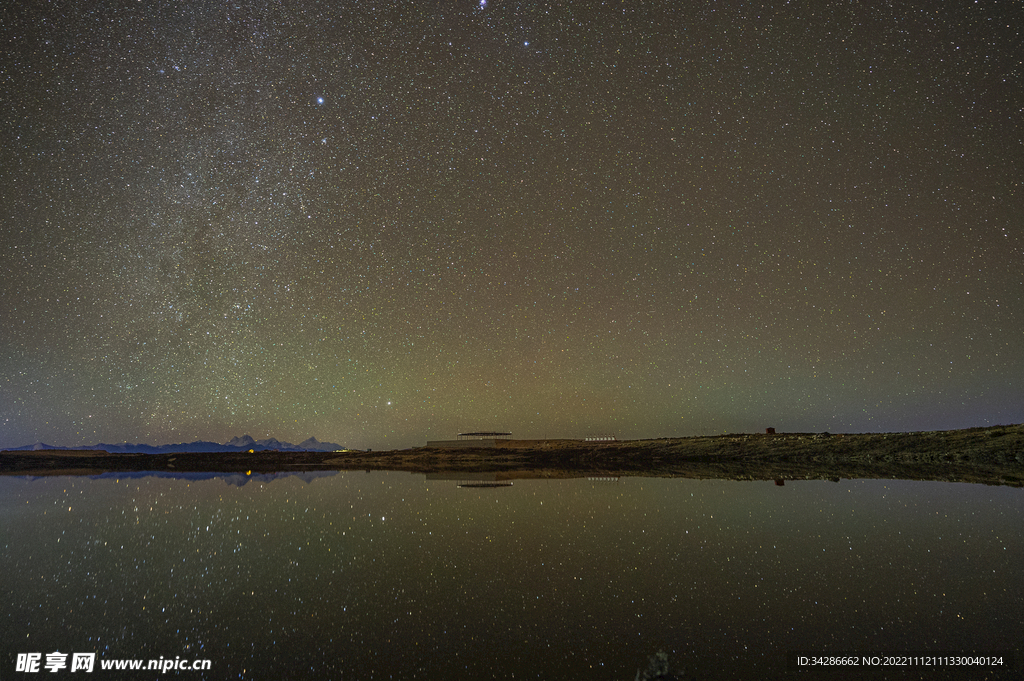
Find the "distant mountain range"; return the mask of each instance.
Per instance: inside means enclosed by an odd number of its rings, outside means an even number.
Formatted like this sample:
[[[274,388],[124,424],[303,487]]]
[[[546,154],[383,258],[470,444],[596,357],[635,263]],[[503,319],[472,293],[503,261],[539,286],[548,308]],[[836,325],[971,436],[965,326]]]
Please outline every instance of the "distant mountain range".
[[[66,447],[51,445],[40,442],[30,445],[6,449],[5,451],[58,450],[98,450],[113,453],[130,453],[163,454],[186,452],[218,453],[223,452],[240,452],[249,450],[290,452],[309,451],[331,452],[345,449],[337,443],[321,442],[312,437],[296,445],[273,438],[257,440],[248,435],[235,437],[223,444],[206,441],[161,445],[157,446],[140,443],[136,444],[126,442],[119,444],[100,443],[88,446]]]

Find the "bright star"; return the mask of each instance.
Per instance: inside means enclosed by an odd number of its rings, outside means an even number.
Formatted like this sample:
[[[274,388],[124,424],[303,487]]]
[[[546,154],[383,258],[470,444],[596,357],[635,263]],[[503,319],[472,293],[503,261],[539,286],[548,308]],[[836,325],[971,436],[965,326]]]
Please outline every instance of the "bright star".
[[[317,97],[317,103],[321,105],[323,104],[325,100],[324,99],[323,97]]]

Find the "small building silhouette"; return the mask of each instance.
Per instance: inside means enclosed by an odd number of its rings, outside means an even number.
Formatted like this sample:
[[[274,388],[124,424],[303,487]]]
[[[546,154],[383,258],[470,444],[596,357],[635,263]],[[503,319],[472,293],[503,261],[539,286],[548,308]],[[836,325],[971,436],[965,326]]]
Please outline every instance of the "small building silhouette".
[[[768,427],[765,429],[765,433],[771,435],[775,435],[776,431],[774,427]]]

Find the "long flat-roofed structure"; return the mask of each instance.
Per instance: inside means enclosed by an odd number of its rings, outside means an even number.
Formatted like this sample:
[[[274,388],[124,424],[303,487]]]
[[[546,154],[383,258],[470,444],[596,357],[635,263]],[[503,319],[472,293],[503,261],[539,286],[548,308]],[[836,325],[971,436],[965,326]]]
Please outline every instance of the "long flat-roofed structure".
[[[467,432],[465,433],[459,433],[457,437],[458,440],[472,440],[495,439],[500,439],[504,440],[511,439],[511,432]]]
[[[466,432],[458,433],[456,440],[433,441],[428,441],[426,447],[432,447],[449,449],[458,448],[492,448],[496,447],[499,441],[510,441],[512,434],[509,432],[500,432],[482,431],[480,432]]]

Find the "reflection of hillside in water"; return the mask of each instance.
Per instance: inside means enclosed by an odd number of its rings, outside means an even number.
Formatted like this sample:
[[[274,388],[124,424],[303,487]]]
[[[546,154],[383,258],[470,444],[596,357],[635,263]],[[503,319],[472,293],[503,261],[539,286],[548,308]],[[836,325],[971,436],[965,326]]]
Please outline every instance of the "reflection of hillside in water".
[[[87,476],[91,479],[98,480],[121,479],[139,479],[151,477],[168,479],[194,481],[223,480],[226,484],[237,487],[242,487],[253,481],[267,483],[286,478],[298,479],[307,484],[311,483],[318,479],[331,477],[337,475],[339,471],[307,471],[303,472],[289,471],[270,473],[256,473],[224,472],[220,473],[202,472],[135,471],[123,472],[110,472]],[[45,480],[45,477],[24,476],[30,480]]]

